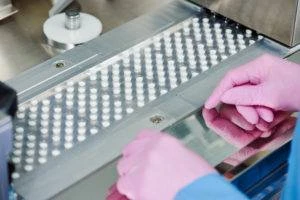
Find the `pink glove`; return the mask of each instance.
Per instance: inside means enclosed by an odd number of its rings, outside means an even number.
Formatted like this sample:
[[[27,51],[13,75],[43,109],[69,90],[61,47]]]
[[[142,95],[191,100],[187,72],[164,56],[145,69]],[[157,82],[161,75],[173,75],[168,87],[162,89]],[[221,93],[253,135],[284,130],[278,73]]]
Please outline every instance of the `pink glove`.
[[[250,123],[252,124],[256,124],[260,122],[260,120],[262,120],[266,122],[272,122],[274,118],[274,116],[273,112],[270,108],[258,106],[245,106],[237,105],[236,107],[238,112]]]
[[[290,117],[291,113],[282,111],[276,112],[274,121],[266,126],[267,134],[263,132],[256,129],[253,130],[253,125],[248,122],[239,114],[234,106],[230,105],[226,105],[222,104],[220,107],[219,112],[215,109],[208,110],[204,108],[202,112],[203,112],[203,116],[207,126],[213,130],[225,140],[229,143],[235,146],[241,150],[235,154],[224,160],[224,162],[235,166],[242,162],[251,156],[255,154],[260,151],[273,149],[279,146],[284,142],[291,136],[291,133],[287,134],[283,134],[294,128],[296,120],[292,117]],[[269,138],[258,138],[265,134]]]
[[[117,188],[119,193],[125,195],[128,199],[135,200],[172,200],[180,189],[202,176],[215,172],[214,168],[209,165],[205,160],[186,148],[176,139],[166,134],[145,130],[140,133],[135,140],[126,147],[123,152],[123,156],[120,160],[117,167],[120,176],[117,182]]]
[[[262,137],[269,137],[271,134],[275,126],[276,126],[280,123],[288,118],[292,113],[293,112],[277,111],[273,113],[272,112],[273,118],[273,122],[269,123],[262,119],[259,119],[258,124],[254,125],[250,123],[243,117],[235,106],[230,105],[226,104],[222,104],[220,107],[219,112],[221,117],[228,120],[237,126],[246,131],[251,131],[255,129],[256,128],[263,133],[259,136]]]
[[[227,142],[231,144],[240,149],[244,147],[262,135],[262,132],[256,129],[254,129],[252,125],[242,118],[233,106],[225,105],[220,106],[220,114],[216,109],[212,109],[208,110],[209,109],[204,108],[202,112],[203,117],[207,126],[220,136]]]
[[[271,136],[267,138],[259,138],[257,139],[253,142],[246,146],[236,153],[227,158],[222,162],[224,162],[233,166],[234,167],[240,164],[245,161],[245,160],[258,153],[258,152],[267,151],[272,151],[278,148],[288,141],[292,138],[293,129],[295,128],[296,120],[297,119],[293,117],[289,117],[284,120],[284,121],[277,125],[273,132]]]
[[[111,186],[108,192],[108,194],[106,198],[106,200],[130,200],[127,197],[121,194],[120,193],[117,188],[116,184],[115,184]]]
[[[265,111],[266,107],[275,110],[296,111],[300,111],[300,87],[298,87],[299,83],[300,65],[266,54],[244,65],[229,72],[223,79],[205,104],[206,109],[210,109],[217,106],[217,104],[221,102],[238,106],[243,106],[250,107],[253,116],[253,108],[257,110],[257,106]],[[260,116],[255,116],[253,122],[256,122],[260,117],[267,121],[271,121],[265,117]],[[263,113],[257,111],[258,115]],[[246,119],[254,117],[248,116]],[[268,113],[267,110],[264,114]],[[246,112],[244,112],[243,117]]]

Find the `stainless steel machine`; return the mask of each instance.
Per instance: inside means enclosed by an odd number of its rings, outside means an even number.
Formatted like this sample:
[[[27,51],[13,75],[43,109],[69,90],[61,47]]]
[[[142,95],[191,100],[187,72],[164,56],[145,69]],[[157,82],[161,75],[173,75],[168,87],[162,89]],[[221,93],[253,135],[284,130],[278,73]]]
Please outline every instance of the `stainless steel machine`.
[[[190,148],[205,158],[252,199],[267,199],[279,194],[284,177],[291,136],[275,148],[265,150],[258,149],[256,154],[245,158],[244,162],[236,166],[227,164],[224,160],[242,150],[230,144],[207,128],[198,112],[201,108],[220,78],[229,70],[266,53],[272,54],[289,59],[298,59],[299,27],[298,0],[254,1],[246,1],[196,0],[192,2],[176,0],[155,11],[140,17],[107,33],[92,41],[50,59],[44,62],[5,83],[17,90],[19,102],[17,115],[14,121],[14,136],[11,160],[15,166],[15,171],[11,174],[13,188],[20,199],[104,199],[107,190],[116,180],[115,164],[124,146],[134,138],[138,131],[144,128],[153,128],[165,131],[178,137]],[[284,7],[287,12],[280,12]]]
[[[258,0],[247,1],[239,0],[192,0],[192,1],[209,9],[213,11],[221,14],[261,33],[286,45],[290,46],[294,46],[300,43],[300,26],[299,1],[295,0],[278,0],[274,1],[270,0],[266,0],[262,1]]]
[[[11,0],[1,0],[0,3],[0,20],[4,19],[16,13],[17,12],[19,11],[12,5]]]

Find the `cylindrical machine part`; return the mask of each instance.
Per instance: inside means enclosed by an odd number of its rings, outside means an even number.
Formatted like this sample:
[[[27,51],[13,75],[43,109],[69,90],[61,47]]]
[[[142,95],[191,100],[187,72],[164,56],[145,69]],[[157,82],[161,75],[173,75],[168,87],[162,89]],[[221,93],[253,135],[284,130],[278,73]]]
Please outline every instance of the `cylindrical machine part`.
[[[80,28],[81,26],[80,12],[76,10],[69,10],[65,12],[65,27],[69,30],[76,30]]]
[[[79,12],[77,9],[73,9],[66,12],[67,13],[62,13],[55,15],[51,17],[46,20],[43,26],[43,30],[45,35],[47,39],[48,44],[56,48],[60,49],[64,49],[64,50],[73,48],[75,45],[82,44],[95,38],[99,36],[102,31],[102,24],[100,20],[93,16],[88,14]]]

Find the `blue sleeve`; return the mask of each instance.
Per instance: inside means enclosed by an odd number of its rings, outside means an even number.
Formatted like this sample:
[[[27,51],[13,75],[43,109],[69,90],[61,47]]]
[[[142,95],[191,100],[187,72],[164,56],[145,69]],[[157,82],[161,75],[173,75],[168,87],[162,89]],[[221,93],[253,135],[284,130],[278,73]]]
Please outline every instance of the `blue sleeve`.
[[[292,144],[291,151],[289,159],[288,173],[287,177],[287,181],[284,190],[282,194],[282,200],[285,200],[300,199],[300,187],[299,189],[300,181],[300,119],[298,115],[298,120],[294,134]]]
[[[248,198],[240,192],[232,185],[225,180],[221,175],[217,174],[211,174],[200,178],[185,187],[178,192],[174,200],[196,200],[200,199],[219,200],[219,199],[226,200],[245,200]],[[282,194],[282,200],[287,200],[300,199],[300,191],[299,187],[300,183],[300,118],[298,118],[298,121],[293,138],[291,151],[289,159],[289,166],[287,180],[284,190]]]
[[[216,173],[213,173],[200,178],[195,181],[182,189],[178,192],[175,198],[175,200],[197,200],[201,199],[208,200],[221,200],[219,199],[226,200],[247,200],[248,198],[243,194],[239,191],[232,185],[228,182],[220,175]]]

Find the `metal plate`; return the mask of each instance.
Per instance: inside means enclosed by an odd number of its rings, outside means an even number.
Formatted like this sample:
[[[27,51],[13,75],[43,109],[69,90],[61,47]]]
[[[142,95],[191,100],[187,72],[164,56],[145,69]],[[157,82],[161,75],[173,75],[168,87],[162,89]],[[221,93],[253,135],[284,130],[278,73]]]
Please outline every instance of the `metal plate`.
[[[34,170],[36,166],[46,163],[50,157],[60,155],[65,149],[69,149],[81,142],[91,135],[99,134],[110,125],[118,122],[139,108],[163,95],[187,81],[254,43],[259,37],[251,31],[213,15],[203,12],[198,16],[192,17],[125,51],[75,77],[68,80],[21,105],[19,109],[15,123],[14,149],[11,160],[16,164],[16,172],[12,175],[15,179],[20,177],[24,173]]]
[[[225,1],[221,0],[189,0],[195,3],[207,8],[212,11],[216,12],[225,16],[256,31],[282,43],[291,47],[296,46],[299,42],[299,28],[300,24],[299,17],[299,0],[263,0],[265,1],[257,0],[248,1],[238,0],[229,0]],[[283,9],[287,12],[282,12]]]

